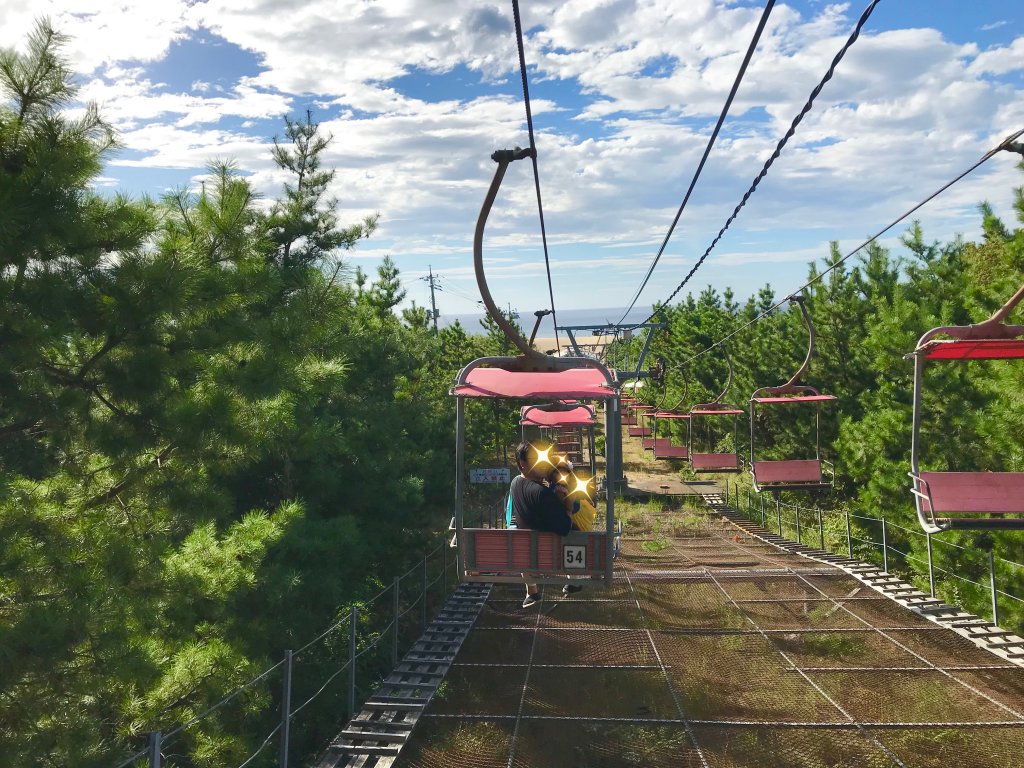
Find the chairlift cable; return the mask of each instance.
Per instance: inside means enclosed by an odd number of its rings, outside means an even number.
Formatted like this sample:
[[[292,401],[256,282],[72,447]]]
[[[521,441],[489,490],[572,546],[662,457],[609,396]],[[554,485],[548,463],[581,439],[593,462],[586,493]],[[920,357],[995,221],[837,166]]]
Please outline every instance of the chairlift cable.
[[[551,309],[552,318],[555,334],[556,347],[560,347],[548,248],[543,210],[534,130],[528,84],[521,19],[518,0],[512,0],[513,12],[525,108],[536,193],[544,257]]]
[[[794,119],[786,133],[779,141],[775,149],[749,187],[714,239],[686,276],[662,304],[669,305],[701,266],[724,235],[768,172],[808,112],[812,109],[814,101],[826,84],[831,80],[837,67],[849,49],[858,39],[862,29],[880,0],[872,0],[862,14],[846,42],[833,59],[826,73],[812,91],[803,107]],[[655,316],[653,312],[644,323],[648,322]]]
[[[826,269],[813,277],[797,289],[786,294],[786,297],[709,346],[682,362],[671,370],[677,370],[718,347],[747,328],[755,324],[789,301],[789,296],[799,294],[835,270],[844,263],[883,235],[970,174],[1002,150],[1022,152],[1020,146],[1013,143],[1024,134],[1023,129],[1012,134],[966,169],[899,216]]]
[[[622,324],[641,296],[663,254],[701,174],[731,107],[733,101],[774,6],[775,0],[768,0],[726,100],[712,134],[709,138],[702,157],[695,171],[688,188],[673,220],[646,274],[629,305],[617,324]]]

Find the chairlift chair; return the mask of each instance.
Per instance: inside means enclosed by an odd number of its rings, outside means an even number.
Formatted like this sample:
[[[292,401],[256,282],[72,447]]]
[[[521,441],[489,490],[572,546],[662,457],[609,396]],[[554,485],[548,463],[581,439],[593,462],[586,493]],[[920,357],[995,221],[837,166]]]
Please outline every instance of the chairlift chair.
[[[688,412],[679,412],[679,408],[687,398],[688,390],[688,379],[684,378],[684,390],[682,395],[674,406],[668,408],[664,407],[667,396],[667,383],[665,391],[666,396],[658,409],[650,413],[652,432],[651,437],[644,440],[644,448],[652,451],[654,460],[679,459],[688,459],[688,444],[679,445],[672,442],[669,423],[690,419]],[[664,427],[664,434],[659,437],[659,419]]]
[[[583,447],[587,448],[586,455],[591,477],[596,475],[596,451],[594,446],[596,418],[593,407],[574,401],[567,401],[551,404],[522,406],[520,421],[523,439],[526,440],[526,427],[534,427],[552,434],[553,442],[557,453],[567,455],[571,461],[582,463],[584,454]],[[568,441],[567,435],[571,436],[573,442]]]
[[[820,451],[820,408],[822,403],[837,400],[835,396],[821,393],[813,387],[796,383],[808,368],[815,346],[815,330],[809,314],[804,303],[804,296],[799,294],[788,297],[789,303],[798,305],[809,334],[808,350],[804,361],[794,375],[783,385],[756,389],[750,399],[750,457],[754,491],[761,492],[766,490],[776,492],[784,490],[799,491],[831,488],[834,484],[834,468],[831,463],[822,459]],[[755,424],[758,406],[768,406],[767,411],[777,407],[813,408],[815,415],[815,441],[813,458],[758,459],[756,454],[759,441]]]
[[[722,391],[711,402],[695,404],[689,411],[688,448],[691,470],[697,473],[737,473],[741,471],[741,467],[738,449],[738,416],[744,414],[742,410],[723,401],[730,389],[733,379],[733,369],[729,355],[723,343],[721,347],[728,367],[727,381]],[[709,439],[703,450],[698,450],[696,435],[702,425],[710,429],[711,424],[730,417],[733,425],[732,451],[714,451],[715,447]]]
[[[461,370],[450,393],[456,398],[456,451],[455,512],[452,521],[460,582],[542,583],[563,584],[580,577],[611,583],[617,540],[614,530],[614,493],[605,493],[605,525],[603,530],[571,531],[566,535],[523,529],[468,528],[464,518],[464,500],[466,481],[466,400],[472,398],[502,398],[536,403],[572,399],[605,402],[608,417],[618,419],[618,390],[611,372],[595,359],[554,357],[538,352],[499,311],[488,289],[483,266],[483,241],[486,222],[509,163],[535,155],[534,149],[496,151],[491,157],[498,164],[478,217],[473,242],[474,269],[481,299],[489,315],[522,355],[515,357],[490,357],[474,360]],[[614,466],[618,458],[616,445],[606,445],[608,464]]]
[[[642,419],[646,412],[654,410],[654,406],[643,403],[634,403],[627,407],[631,414],[632,420],[628,428],[628,435],[631,437],[643,437],[649,432],[649,428],[643,424]]]
[[[1003,322],[1024,296],[1023,285],[1003,307],[982,323],[965,326],[948,326],[932,329],[921,337],[914,352],[906,357],[915,359],[911,460],[912,492],[921,526],[928,534],[949,530],[989,530],[1024,529],[1024,472],[990,471],[925,471],[920,468],[921,449],[922,394],[926,364],[933,361],[942,362],[1024,359],[1024,325],[1008,325]]]

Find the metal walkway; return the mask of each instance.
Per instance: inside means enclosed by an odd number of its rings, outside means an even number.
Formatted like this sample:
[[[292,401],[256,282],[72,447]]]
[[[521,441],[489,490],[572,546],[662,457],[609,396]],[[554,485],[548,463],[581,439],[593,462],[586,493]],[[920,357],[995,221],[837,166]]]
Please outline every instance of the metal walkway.
[[[719,494],[705,496],[704,500],[712,510],[721,514],[749,533],[790,552],[796,552],[805,557],[826,563],[838,568],[915,613],[952,630],[971,641],[980,648],[988,650],[997,656],[1024,668],[1024,638],[1013,632],[1001,629],[990,621],[932,596],[877,566],[822,550],[798,544],[778,536],[751,522],[731,508]]]
[[[345,766],[364,768],[385,768],[392,765],[406,742],[425,707],[438,689],[487,599],[491,588],[489,584],[461,584],[441,611],[398,665],[365,703],[362,709],[335,738],[318,764],[318,768],[338,768]]]
[[[709,496],[710,508],[661,510],[657,504],[624,506],[627,527],[615,585],[604,589],[590,587],[569,598],[549,589],[537,607],[521,609],[521,588],[495,586],[436,694],[422,711],[396,766],[530,768],[701,766],[732,768],[742,766],[879,766],[1019,768],[1024,740],[1024,673],[1014,646],[993,645],[996,631],[869,567],[782,540],[736,516],[717,496]]]

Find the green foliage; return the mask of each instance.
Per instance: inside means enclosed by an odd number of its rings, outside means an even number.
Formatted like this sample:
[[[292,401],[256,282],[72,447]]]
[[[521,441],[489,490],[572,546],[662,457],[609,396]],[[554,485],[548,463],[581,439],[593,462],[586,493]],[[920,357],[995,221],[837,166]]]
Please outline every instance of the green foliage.
[[[227,162],[212,166],[199,194],[182,189],[157,202],[99,197],[88,186],[115,140],[92,106],[75,119],[64,114],[74,93],[57,34],[42,22],[25,53],[0,53],[0,260],[0,658],[0,765],[112,765],[139,747],[145,733],[186,721],[305,641],[436,543],[429,535],[451,500],[453,408],[446,390],[465,361],[490,349],[484,337],[469,338],[458,326],[433,334],[423,322],[402,322],[393,311],[404,295],[395,263],[386,258],[371,288],[353,287],[342,254],[373,231],[376,218],[340,227],[321,160],[329,141],[311,119],[286,123],[287,141],[274,144],[274,158],[289,178],[281,198],[264,211],[246,180]],[[259,745],[273,716],[273,687],[269,679],[180,736],[174,750],[198,766],[238,764]],[[337,712],[309,709],[297,748],[310,752],[335,724]]]

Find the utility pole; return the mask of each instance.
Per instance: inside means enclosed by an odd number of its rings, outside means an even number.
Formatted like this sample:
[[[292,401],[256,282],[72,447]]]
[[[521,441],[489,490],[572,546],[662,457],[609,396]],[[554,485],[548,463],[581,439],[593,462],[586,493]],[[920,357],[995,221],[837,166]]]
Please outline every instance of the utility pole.
[[[433,330],[437,332],[437,323],[439,315],[436,305],[435,297],[436,279],[432,272],[432,266],[428,266],[428,277],[419,278],[429,283],[430,288],[431,304],[430,318],[432,318],[433,326]]]

